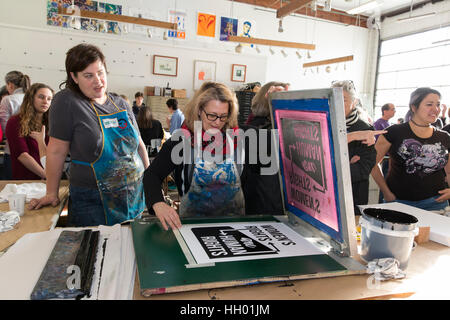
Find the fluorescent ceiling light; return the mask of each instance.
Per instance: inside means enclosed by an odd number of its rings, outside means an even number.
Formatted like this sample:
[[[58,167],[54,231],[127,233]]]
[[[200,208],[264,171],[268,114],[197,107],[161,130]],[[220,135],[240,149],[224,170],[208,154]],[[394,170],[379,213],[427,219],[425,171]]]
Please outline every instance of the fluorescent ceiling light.
[[[397,22],[401,22],[410,21],[416,20],[428,17],[436,15],[436,12],[432,12],[428,13],[414,16],[411,16],[403,18],[398,19]]]
[[[382,3],[375,0],[374,1],[370,1],[366,3],[356,7],[347,11],[348,14],[352,14],[352,15],[361,13],[375,8],[381,5]]]

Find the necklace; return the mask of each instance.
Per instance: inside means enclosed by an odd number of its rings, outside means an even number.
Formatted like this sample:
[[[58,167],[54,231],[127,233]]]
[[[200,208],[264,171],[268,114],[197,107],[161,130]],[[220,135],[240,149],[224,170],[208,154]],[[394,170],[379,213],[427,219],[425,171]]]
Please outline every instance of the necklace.
[[[415,124],[415,125],[419,127],[427,128],[431,125],[430,124],[426,125],[423,125],[417,124],[411,117],[410,121]]]

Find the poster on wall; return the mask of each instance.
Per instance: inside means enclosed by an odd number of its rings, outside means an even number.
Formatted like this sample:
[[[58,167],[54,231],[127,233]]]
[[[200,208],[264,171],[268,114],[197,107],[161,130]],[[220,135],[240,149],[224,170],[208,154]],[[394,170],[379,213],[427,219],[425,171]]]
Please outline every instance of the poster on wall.
[[[247,19],[241,19],[242,23],[240,27],[239,28],[238,36],[242,37],[246,37],[251,38],[252,36],[253,33],[254,35],[255,24],[254,22]],[[251,44],[244,43],[243,46],[249,46],[253,48],[254,46],[255,45]]]
[[[215,38],[216,19],[216,16],[212,14],[202,13],[199,12],[197,15],[197,35],[202,36]]]
[[[220,32],[220,40],[223,41],[228,41],[228,37],[231,36],[235,36],[237,35],[238,27],[238,20],[236,19],[225,17],[221,17]]]
[[[168,30],[168,37],[171,38],[181,39],[185,39],[186,35],[186,29],[185,25],[186,21],[186,12],[181,10],[169,9],[168,14],[168,21],[172,23],[176,23],[177,25],[177,30]]]
[[[64,16],[58,15],[58,6],[60,6],[64,8],[68,8],[72,5],[72,1],[70,0],[48,0],[47,3],[47,25],[67,28],[69,27],[68,22],[68,16]]]
[[[202,84],[207,81],[215,81],[216,79],[216,62],[209,61],[195,60],[194,63],[194,90],[195,90],[199,89]]]
[[[197,263],[198,264],[237,261],[263,259],[311,255],[319,255],[325,253],[318,249],[297,233],[284,224],[277,222],[236,222],[234,223],[196,224],[191,224],[183,225],[179,230],[185,242]]]
[[[326,112],[318,112],[283,110],[276,110],[275,115],[277,125],[280,131],[280,147],[283,166],[287,200],[289,204],[299,209],[333,229],[339,231],[336,203],[336,197],[330,152],[329,131]]]

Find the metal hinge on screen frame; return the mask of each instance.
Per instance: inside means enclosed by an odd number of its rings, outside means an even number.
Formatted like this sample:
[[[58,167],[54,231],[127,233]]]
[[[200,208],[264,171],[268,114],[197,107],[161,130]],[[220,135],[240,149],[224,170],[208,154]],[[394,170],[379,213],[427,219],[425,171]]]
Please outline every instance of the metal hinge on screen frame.
[[[331,251],[335,254],[341,257],[348,256],[348,255],[346,252],[347,246],[343,243],[337,242],[336,240],[332,239],[330,239],[330,241]]]

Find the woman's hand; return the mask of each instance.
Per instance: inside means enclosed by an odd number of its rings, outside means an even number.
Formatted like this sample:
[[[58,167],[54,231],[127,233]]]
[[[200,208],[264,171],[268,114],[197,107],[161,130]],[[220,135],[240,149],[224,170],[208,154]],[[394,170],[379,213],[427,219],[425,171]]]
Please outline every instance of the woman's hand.
[[[158,202],[152,205],[156,215],[162,224],[164,229],[167,231],[168,229],[168,225],[173,229],[177,229],[181,228],[181,222],[178,214],[175,209],[170,206],[164,202]]]
[[[29,204],[28,207],[29,210],[36,210],[48,205],[55,207],[60,203],[59,197],[57,196],[47,195],[39,199],[32,199]]]
[[[392,202],[396,200],[396,197],[391,191],[387,191],[389,192],[383,193],[383,195],[385,202]]]
[[[39,143],[44,143],[45,145],[45,127],[43,124],[41,131],[33,131],[28,135],[37,141]]]
[[[435,200],[435,201],[440,202],[442,202],[450,199],[450,188],[446,188],[437,192],[442,195],[436,199]]]
[[[376,141],[375,136],[386,133],[388,132],[385,130],[363,130],[361,131],[354,131],[347,134],[347,142],[349,143],[356,140],[360,141],[364,144],[368,145],[369,146],[374,145]]]

